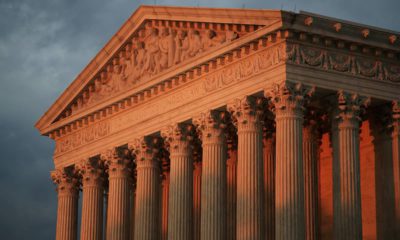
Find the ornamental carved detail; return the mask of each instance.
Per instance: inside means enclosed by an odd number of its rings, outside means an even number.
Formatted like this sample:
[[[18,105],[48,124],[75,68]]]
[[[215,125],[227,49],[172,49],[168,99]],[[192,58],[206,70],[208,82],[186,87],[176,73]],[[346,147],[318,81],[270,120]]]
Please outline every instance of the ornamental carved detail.
[[[302,116],[303,114],[305,104],[315,91],[315,87],[306,86],[300,83],[283,82],[283,83],[273,85],[272,89],[269,89],[264,92],[266,97],[269,98],[274,107],[271,109],[276,113],[277,118],[287,116],[285,115],[293,116],[293,114]]]
[[[212,74],[206,76],[203,81],[204,83],[203,85],[206,92],[210,92],[220,88],[224,86],[230,85],[244,80],[258,73],[271,67],[279,64],[284,62],[286,58],[285,55],[285,44],[277,44],[279,45],[272,46],[266,50],[255,54],[247,58],[244,58],[239,61],[232,64],[228,67],[222,69]]]
[[[232,41],[245,34],[244,28],[238,30],[203,28],[196,27],[189,23],[184,23],[179,26],[172,21],[170,25],[165,25],[158,21],[149,21],[141,31],[132,37],[124,46],[93,80],[93,84],[77,98],[68,112],[68,115],[78,112],[82,109],[93,105],[107,98],[109,98],[143,83],[147,82],[155,76],[180,63],[216,48],[221,45]]]
[[[77,166],[77,170],[82,178],[82,182],[83,188],[88,187],[94,186],[97,187],[102,187],[103,183],[105,179],[105,170],[104,161],[101,160],[103,159],[94,158],[96,159],[90,158],[89,159],[85,159],[80,162]]]
[[[57,190],[59,197],[62,196],[78,196],[80,187],[80,180],[78,171],[73,167],[69,167],[67,168],[63,168],[54,170],[50,173],[52,181],[57,185]]]
[[[203,143],[203,144],[208,143],[222,143],[225,139],[225,131],[227,127],[228,119],[229,121],[227,112],[223,111],[213,110],[208,111],[204,112],[193,118],[193,124],[196,126],[198,134]]]
[[[57,139],[56,140],[55,154],[59,154],[65,152],[75,149],[81,146],[92,142],[109,134],[110,130],[110,125],[108,121],[102,121],[89,126],[79,131],[62,137]]]
[[[150,168],[154,167],[161,171],[161,162],[160,160],[163,154],[162,147],[163,143],[161,138],[157,137],[147,136],[149,137],[143,137],[135,139],[133,142],[128,144],[128,148],[132,151],[132,153],[135,157],[135,162],[137,170],[144,168]]]
[[[287,43],[286,54],[287,58],[287,62],[299,65],[306,65],[319,68],[326,70],[335,71],[382,81],[400,82],[400,65],[380,60],[365,57],[348,53],[342,53],[319,48],[315,47],[305,46],[295,43]]]
[[[265,99],[257,97],[249,96],[245,96],[242,98],[238,98],[229,103],[227,107],[229,112],[230,112],[232,117],[233,123],[239,131],[244,130],[255,130],[257,131],[262,129],[262,127],[264,116],[264,111],[266,107],[266,103]]]
[[[112,178],[125,177],[129,179],[130,180],[133,174],[132,173],[132,158],[130,150],[129,150],[125,148],[113,148],[105,151],[100,155],[101,161],[103,161],[105,165],[105,167],[110,179]]]
[[[349,128],[350,127],[362,120],[361,115],[365,113],[365,108],[370,104],[370,98],[365,97],[360,95],[356,93],[350,93],[343,91],[338,91],[337,106],[337,112],[336,119],[343,123],[348,123]],[[342,126],[347,126],[346,124]]]
[[[170,154],[179,155],[181,154],[186,155],[190,154],[191,149],[190,146],[191,142],[193,142],[195,135],[194,126],[190,124],[174,124],[164,127],[161,131],[161,135],[164,140],[164,146],[169,150]]]

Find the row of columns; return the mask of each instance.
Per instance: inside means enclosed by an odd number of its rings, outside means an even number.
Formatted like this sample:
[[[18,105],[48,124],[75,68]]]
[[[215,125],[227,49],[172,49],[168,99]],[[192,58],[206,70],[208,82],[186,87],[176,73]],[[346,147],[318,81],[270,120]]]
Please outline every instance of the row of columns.
[[[306,103],[314,89],[297,84],[281,84],[266,94],[272,105],[267,107],[264,99],[252,97],[237,99],[227,106],[228,111],[210,111],[193,118],[193,124],[175,124],[161,130],[161,135],[169,152],[170,168],[168,176],[163,176],[169,182],[161,185],[160,174],[160,138],[143,138],[129,145],[135,158],[133,163],[128,152],[121,154],[116,152],[103,156],[108,167],[108,200],[106,234],[106,240],[125,240],[130,238],[135,240],[166,239],[176,240],[199,239],[205,240],[214,239],[260,240],[269,239],[318,239],[318,168],[317,164],[320,132],[315,119],[304,118]],[[340,91],[332,123],[332,143],[334,147],[333,181],[334,185],[334,239],[362,239],[359,151],[359,119],[363,108],[367,103],[366,98]],[[104,183],[103,165],[89,163],[79,167],[82,176],[83,200],[81,239],[102,239],[102,214]],[[53,176],[58,186],[57,240],[76,239],[76,222],[78,191],[78,182],[74,174],[67,174],[64,170],[61,177]],[[394,111],[393,160],[399,162],[399,111]],[[130,191],[135,173],[134,209],[130,210]],[[202,149],[201,153],[192,148],[196,141],[195,134],[201,139]],[[266,108],[273,109],[275,116],[272,120],[265,117]],[[399,179],[397,179],[396,199],[398,207],[400,199]],[[232,122],[235,126],[234,134],[225,134],[232,131]],[[133,211],[134,217],[130,224],[130,216]],[[270,129],[265,131],[266,121]],[[136,163],[136,173],[132,170]],[[160,226],[168,225],[166,230]],[[396,208],[397,218],[400,213]],[[274,124],[276,130],[271,132]],[[307,111],[307,116],[313,115]]]

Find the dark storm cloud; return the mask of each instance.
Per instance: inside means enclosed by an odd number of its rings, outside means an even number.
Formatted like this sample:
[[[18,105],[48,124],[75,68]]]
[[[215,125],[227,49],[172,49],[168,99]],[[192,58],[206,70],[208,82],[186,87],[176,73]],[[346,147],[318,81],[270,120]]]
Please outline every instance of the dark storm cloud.
[[[40,0],[32,1],[0,0],[0,152],[1,156],[0,179],[0,235],[2,239],[54,239],[56,212],[56,194],[49,178],[49,171],[53,169],[51,157],[54,144],[46,138],[40,136],[33,126],[36,121],[98,51],[140,4],[181,5],[220,7],[269,8],[291,10],[304,10],[395,30],[400,30],[400,18],[397,12],[400,6],[397,0],[385,1],[366,0],[362,1],[342,0],[329,1],[311,0],[294,1],[238,0],[149,1],[117,0],[113,1],[99,0]]]

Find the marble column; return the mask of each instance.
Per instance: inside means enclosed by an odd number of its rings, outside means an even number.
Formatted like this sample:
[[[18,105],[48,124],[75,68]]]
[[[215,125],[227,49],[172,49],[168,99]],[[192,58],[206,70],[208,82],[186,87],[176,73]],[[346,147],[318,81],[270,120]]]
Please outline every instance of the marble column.
[[[132,165],[132,183],[131,198],[131,202],[130,207],[131,205],[130,222],[130,239],[133,240],[134,240],[135,232],[135,209],[136,197],[137,179],[136,163],[133,160]]]
[[[397,239],[400,239],[400,102],[394,100],[392,110],[393,127],[392,134],[392,145],[393,167],[394,187],[395,199],[395,228]]]
[[[255,240],[264,240],[264,207],[263,169],[262,122],[263,100],[252,97],[246,97],[236,100],[227,106],[231,113],[237,128],[238,142],[237,177],[237,198],[236,229],[236,240],[250,239]]]
[[[160,182],[160,165],[157,156],[160,142],[155,138],[140,138],[135,141],[133,145],[130,145],[136,157],[137,185],[136,189],[135,210],[135,225],[134,240],[156,240],[160,238],[160,208],[160,189],[161,191]]]
[[[224,130],[224,121],[226,114],[222,112],[214,111],[208,111],[193,119],[194,124],[196,125],[200,136],[201,136],[203,152],[202,154],[201,203],[201,231],[200,236],[202,240],[213,240],[226,239],[227,226],[226,203],[226,150]]]
[[[318,169],[319,147],[319,139],[318,124],[316,119],[310,119],[314,117],[313,113],[308,112],[304,126],[303,131],[303,159],[304,179],[305,213],[305,222],[306,226],[305,231],[307,240],[315,240],[319,239],[319,221],[318,206],[319,208],[318,199],[318,186],[319,188],[318,179]]]
[[[97,159],[85,159],[79,167],[80,174],[82,175],[82,188],[83,196],[82,205],[81,228],[81,240],[103,240],[103,215],[104,183],[104,170],[103,163]]]
[[[305,239],[304,190],[303,159],[303,153],[302,144],[303,138],[302,134],[303,126],[303,105],[306,96],[310,96],[314,89],[305,87],[300,84],[294,84],[286,82],[274,86],[271,92],[267,93],[275,107],[276,137],[276,177],[275,192],[276,196],[275,201],[276,207],[275,228],[276,240],[300,240]]]
[[[105,240],[107,235],[107,222],[108,202],[108,182],[107,180],[107,185],[105,187],[104,196],[103,194],[104,207],[103,211],[104,211],[103,230],[103,240]],[[105,178],[108,179],[108,177]]]
[[[120,150],[114,149],[102,155],[102,157],[105,161],[108,168],[109,179],[108,194],[107,209],[106,240],[128,240],[130,237],[130,194],[132,183],[131,163],[132,163],[130,154],[128,150]]]
[[[227,240],[236,240],[236,201],[237,171],[237,142],[236,137],[237,139],[236,133],[234,136],[230,136],[228,140],[228,149],[227,172],[227,230]]]
[[[263,146],[264,174],[264,203],[265,217],[265,239],[275,239],[275,135],[276,134],[272,133],[273,129],[267,129],[264,131]]]
[[[338,95],[337,111],[334,117],[335,125],[337,125],[337,139],[332,143],[339,145],[333,148],[336,150],[337,157],[334,157],[334,161],[338,161],[334,164],[333,182],[337,184],[334,188],[334,217],[334,239],[346,240],[347,239],[358,240],[362,239],[361,199],[360,182],[360,152],[359,125],[362,106],[367,104],[366,98],[361,97],[356,94],[351,94],[340,91]]]
[[[54,183],[57,184],[58,202],[57,217],[56,236],[56,240],[77,240],[77,217],[78,209],[79,187],[79,181],[74,169],[70,171],[66,169],[58,169],[51,172],[51,177]]]
[[[169,204],[170,179],[169,166],[169,162],[165,159],[163,160],[162,161],[162,184],[161,182],[162,188],[162,197],[161,202],[162,200],[161,213],[162,217],[161,226],[161,239],[163,240],[167,240],[168,238],[168,224]]]
[[[136,187],[136,183],[134,183],[132,187],[131,196],[131,205],[130,222],[130,240],[134,240],[135,224],[134,217],[135,219],[135,211]]]
[[[191,133],[194,128],[190,125],[183,125],[176,124],[165,127],[161,132],[170,154],[170,181],[169,188],[170,192],[169,197],[168,232],[168,239],[180,240],[191,239],[193,238],[193,161],[191,154],[190,142],[192,138]]]
[[[162,177],[162,204],[161,209],[162,207],[162,211],[161,232],[161,239],[163,240],[167,240],[168,238],[168,222],[169,202],[169,173],[165,173]]]
[[[193,227],[194,236],[193,239],[196,240],[200,240],[201,222],[201,183],[202,169],[202,165],[201,158],[202,160],[201,151],[202,151],[201,147],[195,147],[193,151],[193,160],[194,164],[193,177]]]

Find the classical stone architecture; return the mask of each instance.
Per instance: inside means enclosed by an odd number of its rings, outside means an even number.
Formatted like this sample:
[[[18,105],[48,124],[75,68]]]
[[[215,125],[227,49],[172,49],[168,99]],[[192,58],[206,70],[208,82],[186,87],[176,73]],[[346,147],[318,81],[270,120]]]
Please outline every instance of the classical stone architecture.
[[[237,240],[400,239],[400,42],[400,33],[304,12],[297,13],[269,10],[223,9],[142,6],[135,12],[36,124],[41,134],[55,140],[53,181],[57,185],[58,203],[56,239],[61,240],[88,240],[191,240]],[[82,208],[81,227],[77,225],[78,207]],[[78,200],[81,194],[82,206]]]

